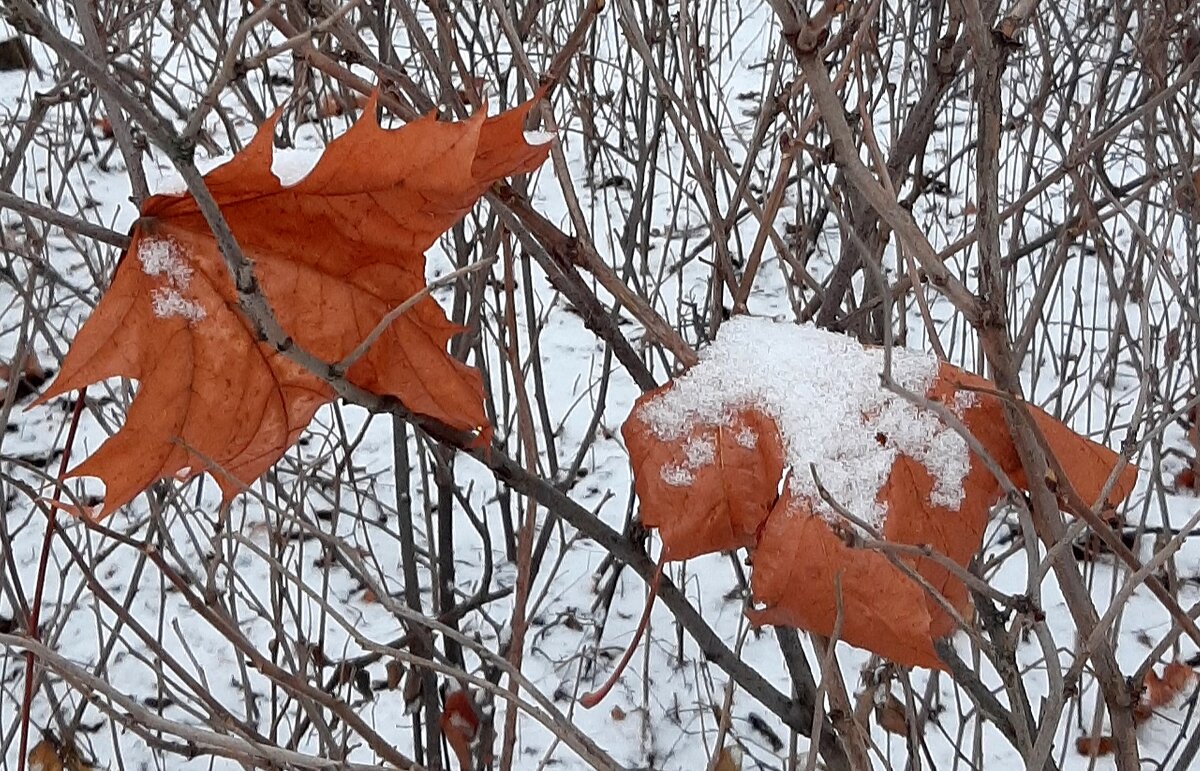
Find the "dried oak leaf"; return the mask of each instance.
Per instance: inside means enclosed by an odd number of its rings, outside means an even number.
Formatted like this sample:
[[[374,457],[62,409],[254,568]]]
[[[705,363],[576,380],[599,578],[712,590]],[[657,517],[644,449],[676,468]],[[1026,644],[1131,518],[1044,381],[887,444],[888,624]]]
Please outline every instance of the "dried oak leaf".
[[[823,518],[812,513],[814,502],[795,496],[786,482],[778,496],[783,468],[783,441],[769,416],[750,408],[696,427],[690,434],[669,442],[658,439],[642,422],[638,408],[662,390],[643,395],[623,429],[635,475],[643,523],[660,530],[667,559],[682,559],[705,553],[747,546],[753,550],[752,594],[760,609],[750,612],[754,623],[792,626],[829,636],[841,620],[839,639],[904,665],[943,668],[932,643],[954,632],[954,621],[935,597],[878,550],[851,545]],[[954,510],[931,503],[934,479],[920,462],[900,454],[876,498],[888,511],[881,535],[886,542],[928,547],[964,567],[979,549],[990,511],[1003,488],[985,464],[972,452],[960,505]],[[1027,486],[1018,455],[1004,421],[1003,406],[991,383],[945,363],[925,396],[961,413],[961,420],[1018,488]],[[1089,503],[1097,500],[1110,473],[1121,461],[1115,452],[1080,436],[1044,412],[1031,407],[1034,422],[1077,493]],[[926,556],[894,555],[961,614],[970,611],[969,591],[948,568]],[[718,447],[714,461],[691,469],[687,444],[694,440]],[[1131,492],[1137,471],[1125,464],[1107,501],[1114,505]],[[741,424],[752,424],[761,441],[751,450],[736,443]],[[690,477],[673,478],[677,469],[687,471]],[[963,408],[962,391],[971,395]]]
[[[147,200],[108,290],[77,336],[46,399],[115,375],[141,382],[121,430],[70,473],[99,477],[107,487],[104,510],[108,514],[160,478],[212,472],[227,499],[265,471],[295,442],[318,408],[334,398],[325,382],[260,342],[239,310],[237,294],[208,226],[191,195],[157,195]],[[326,147],[316,167],[298,183],[285,187],[272,171],[274,119],[267,121],[244,150],[204,178],[243,251],[254,262],[260,286],[284,330],[302,347],[328,363],[343,361],[387,314],[425,289],[425,250],[468,211],[495,180],[534,169],[547,157],[548,146],[527,144],[522,127],[531,102],[488,120],[481,112],[463,122],[445,123],[428,116],[391,131],[379,127],[372,99],[357,124]],[[408,409],[462,430],[488,434],[480,373],[446,355],[446,342],[460,331],[427,294],[394,321],[346,374],[351,383],[374,393],[397,397]]]
[[[876,722],[885,732],[900,736],[907,736],[909,732],[909,720],[907,707],[898,698],[891,694],[887,694],[882,701],[877,702],[874,707],[874,714]]]

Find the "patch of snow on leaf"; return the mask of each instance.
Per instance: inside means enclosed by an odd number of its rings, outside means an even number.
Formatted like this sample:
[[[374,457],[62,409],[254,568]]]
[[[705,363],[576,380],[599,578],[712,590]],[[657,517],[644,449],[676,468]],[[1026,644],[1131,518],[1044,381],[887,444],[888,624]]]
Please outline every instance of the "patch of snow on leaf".
[[[669,485],[681,487],[690,485],[694,480],[693,472],[710,464],[716,459],[716,446],[710,439],[691,437],[686,440],[683,447],[684,455],[684,462],[679,465],[671,464],[664,467],[660,473],[660,478]]]
[[[699,469],[712,463],[715,458],[716,448],[712,441],[707,439],[691,438],[685,442],[684,449],[687,469]]]
[[[665,465],[660,472],[660,476],[663,482],[671,486],[678,487],[685,487],[690,485],[694,480],[693,473],[681,465]]]
[[[969,454],[965,440],[930,411],[923,411],[880,386],[884,351],[864,348],[852,339],[812,327],[742,316],[723,325],[715,342],[701,354],[701,362],[675,381],[674,387],[641,407],[640,416],[660,439],[673,442],[691,433],[697,425],[728,425],[736,409],[756,408],[775,419],[784,441],[787,465],[794,469],[789,484],[794,496],[809,500],[815,512],[833,522],[841,517],[821,499],[809,467],[814,464],[822,484],[836,502],[877,528],[882,526],[887,512],[876,500],[899,453],[925,464],[936,482],[930,503],[955,510],[962,501],[962,482],[968,470]],[[934,356],[898,348],[892,351],[892,380],[911,393],[925,394],[938,374],[938,362]],[[690,469],[667,467],[661,473],[667,484],[689,483]]]
[[[154,290],[152,294],[152,304],[156,316],[163,319],[175,317],[181,317],[191,322],[198,322],[206,318],[206,313],[200,305],[186,298],[176,289],[168,287],[161,287]]]
[[[174,239],[148,237],[140,240],[137,252],[143,271],[148,277],[165,277],[166,285],[155,288],[150,296],[155,316],[162,318],[181,317],[193,323],[201,321],[206,317],[206,313],[200,305],[184,296],[182,292],[188,288],[193,272],[186,260],[186,252]]]
[[[738,445],[745,449],[752,450],[757,447],[757,434],[748,426],[743,426],[739,431],[735,439]]]
[[[138,255],[144,273],[150,277],[165,276],[171,284],[184,289],[190,281],[193,269],[186,263],[184,252],[173,239],[143,238],[139,244]]]
[[[935,483],[929,499],[934,506],[956,509],[961,504],[964,493],[962,482],[969,470],[969,453],[964,438],[927,412],[916,412],[922,417],[914,422],[913,415],[902,410],[888,410],[878,418],[875,424],[879,436],[885,436],[887,445],[894,444],[903,453],[925,466],[933,477]]]

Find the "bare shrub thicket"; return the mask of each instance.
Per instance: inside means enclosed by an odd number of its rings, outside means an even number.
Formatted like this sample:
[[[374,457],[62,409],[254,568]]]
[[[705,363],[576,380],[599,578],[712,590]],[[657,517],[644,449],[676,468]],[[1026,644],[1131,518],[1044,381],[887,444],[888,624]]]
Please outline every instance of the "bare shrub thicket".
[[[33,70],[0,73],[0,356],[9,367],[0,476],[0,739],[6,768],[23,768],[36,744],[72,767],[445,768],[455,764],[439,725],[448,684],[469,690],[483,719],[471,762],[481,767],[698,768],[737,745],[745,768],[1086,767],[1189,769],[1200,745],[1190,706],[1136,727],[1133,713],[1147,671],[1197,654],[1200,563],[1187,541],[1200,515],[1196,499],[1200,308],[1200,11],[1186,0],[1033,2],[856,0],[826,5],[779,0],[409,3],[402,0],[0,0],[5,20],[33,52]],[[66,447],[77,461],[118,426],[135,386],[115,379],[74,399],[24,411],[41,378],[16,376],[35,361],[52,370],[111,276],[129,225],[157,177],[174,168],[196,190],[195,162],[237,150],[267,114],[283,109],[279,145],[317,146],[343,131],[376,86],[384,119],[399,122],[435,109],[449,119],[526,100],[542,85],[551,88],[537,126],[558,136],[551,160],[535,179],[496,189],[430,256],[430,277],[485,263],[434,294],[464,328],[452,353],[486,372],[497,447],[471,450],[468,439],[334,382],[343,398],[272,472],[224,509],[210,482],[160,483],[129,508],[95,524],[51,512]],[[733,312],[812,322],[875,343],[928,349],[1041,406],[1139,465],[1140,486],[1123,511],[1062,514],[1019,402],[1009,416],[1034,492],[998,505],[985,549],[970,569],[980,578],[968,630],[944,649],[947,673],[911,672],[794,630],[749,630],[741,616],[747,576],[739,554],[668,567],[648,640],[605,707],[585,713],[576,698],[609,675],[639,616],[657,547],[640,528],[618,429],[634,397],[690,364]],[[101,490],[71,479],[60,495],[86,500]],[[1100,761],[1079,755],[1078,741],[1109,750]],[[83,410],[78,438],[67,438],[74,409]]]

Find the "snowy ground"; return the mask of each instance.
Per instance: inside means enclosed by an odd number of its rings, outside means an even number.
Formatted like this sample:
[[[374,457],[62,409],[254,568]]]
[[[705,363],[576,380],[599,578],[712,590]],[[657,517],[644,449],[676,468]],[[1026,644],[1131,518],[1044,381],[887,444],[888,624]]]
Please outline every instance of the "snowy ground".
[[[393,421],[345,405],[321,410],[308,436],[220,521],[212,480],[162,485],[104,522],[117,533],[154,544],[197,593],[213,592],[253,648],[298,671],[307,640],[336,663],[405,634],[395,607],[404,597]],[[605,679],[636,627],[647,588],[630,570],[620,573],[607,617],[596,603],[613,571],[599,573],[607,552],[538,512],[551,534],[543,568],[533,588],[523,673],[577,728],[626,768],[697,769],[711,762],[719,729],[714,709],[731,697],[729,736],[745,753],[743,769],[802,767],[808,744],[708,662],[661,604],[621,684],[601,707],[584,711],[574,699]],[[1060,270],[1037,326],[1023,373],[1031,399],[1109,447],[1139,441],[1196,393],[1196,224],[1128,210],[1101,223],[1113,242],[1133,253],[1147,227],[1159,249],[1155,265],[1073,246],[1038,250],[1013,270],[1011,306],[1019,323],[1047,272]],[[62,517],[64,537],[51,548],[43,608],[44,638],[57,654],[97,674],[144,709],[184,724],[210,726],[217,705],[283,744],[305,720],[306,706],[272,686],[139,549]],[[563,184],[575,191],[600,256],[636,277],[655,308],[696,345],[703,344],[711,249],[702,243],[712,219],[697,179],[721,165],[668,120],[618,124],[602,109],[589,118],[565,96],[554,105],[565,180],[548,164],[533,181],[533,206],[570,233]],[[619,429],[640,390],[535,266],[517,294],[520,328],[536,335],[541,371],[539,430],[540,472],[567,469],[586,444],[570,496],[619,531],[636,505]],[[0,130],[15,193],[124,233],[137,215],[122,158],[86,124],[103,110],[90,95],[74,106],[53,106],[21,157],[9,158],[38,93],[57,89],[50,52],[35,46],[42,74],[0,73]],[[29,233],[15,213],[5,210],[0,317],[0,361],[30,339],[42,363],[54,368],[114,268],[117,250],[54,228]],[[15,597],[32,598],[45,524],[29,493],[47,494],[70,415],[67,399],[29,410],[14,405],[3,436],[4,576],[0,580],[0,620],[14,616]],[[705,84],[716,89],[711,119],[724,135],[735,167],[748,156],[763,92],[788,88],[771,80],[778,35],[768,6],[711,7],[712,18],[683,18],[717,39]],[[947,676],[916,670],[887,686],[903,701],[902,681],[935,712],[924,725],[919,752],[870,721],[878,768],[1019,768],[1019,757]],[[454,467],[455,585],[460,597],[513,587],[517,570],[506,554],[501,518],[523,510],[478,463],[464,457]],[[235,768],[234,761],[159,752],[52,675],[33,701],[32,724],[62,732],[74,723],[77,742],[98,768]],[[744,660],[785,693],[791,684],[773,629],[748,629],[737,559],[715,554],[668,568],[706,620]],[[970,91],[953,94],[926,164],[952,192],[918,197],[912,211],[938,249],[970,232],[971,166],[958,151],[971,128]],[[1181,427],[1170,421],[1134,456],[1142,475],[1125,513],[1132,525],[1181,528],[1200,513],[1200,504],[1165,485],[1184,462],[1161,451],[1185,446]],[[1131,674],[1172,627],[1167,614],[1145,588],[1137,588],[1119,611],[1117,661]],[[586,53],[600,63],[596,94],[611,100],[643,89],[644,70],[619,67],[628,51],[615,6],[602,14]],[[411,754],[413,737],[400,688],[359,691],[348,681],[332,691],[395,747]],[[408,432],[409,486],[418,550],[433,544],[438,514],[429,446]],[[483,335],[493,392],[498,437],[517,437],[510,374],[495,343],[503,294],[488,287]],[[72,457],[88,455],[114,430],[135,386],[115,381],[93,389]],[[1053,757],[1061,768],[1109,767],[1075,752],[1075,738],[1089,733],[1100,698],[1089,674],[1060,722]],[[1027,591],[1027,562],[1009,547],[1016,518],[999,509],[987,541],[988,580],[1005,593]],[[25,658],[11,649],[0,653],[0,738],[6,768],[15,768]],[[748,308],[753,315],[792,319],[793,271],[768,247]],[[519,724],[516,768],[584,767],[546,726],[525,714]],[[1162,711],[1140,732],[1142,757],[1173,763],[1196,724],[1185,706]],[[928,293],[937,335],[951,360],[977,370],[982,356],[948,303]],[[1036,198],[1020,230],[1002,234],[1020,245],[1068,215],[1072,187],[1063,181]],[[464,617],[460,630],[492,652],[510,632],[511,593]],[[1052,575],[1040,580],[1041,604],[1064,669],[1071,665],[1076,633]],[[204,82],[212,66],[185,54],[158,28],[147,48],[178,82]],[[454,268],[450,255],[484,248],[471,234],[491,226],[483,204],[464,227],[429,254],[431,279]],[[1200,601],[1200,551],[1187,540],[1167,564],[1185,610]],[[1059,167],[1063,152],[1033,122],[1005,137],[1014,158],[1037,146],[1038,177]],[[1102,616],[1129,576],[1107,556],[1088,565],[1085,575]],[[1048,683],[1042,645],[1026,634],[1016,650],[1036,715]],[[790,190],[775,226],[780,234],[828,197],[808,176]],[[827,276],[838,256],[839,228],[830,218],[806,266],[817,279]],[[852,694],[860,692],[870,655],[839,644],[836,661]],[[365,562],[356,569],[323,558],[322,541],[301,528],[343,538]],[[293,128],[297,145],[315,147],[345,124],[337,119]],[[779,160],[775,149],[753,156],[752,188],[769,189]],[[907,347],[931,350],[918,306],[906,303]],[[622,148],[661,125],[662,144],[646,165]],[[997,676],[960,635],[958,650],[1003,700]],[[1145,159],[1108,160],[1116,184],[1145,172]],[[755,216],[736,227],[731,251],[747,252],[759,231]],[[296,732],[293,749],[315,755],[323,747],[317,731]],[[1017,72],[1008,84],[1015,113],[1032,98]],[[1013,167],[1002,180],[1008,201],[1031,184]],[[149,177],[170,176],[168,159],[153,151],[145,157]],[[1197,649],[1183,637],[1162,659],[1190,659]],[[669,375],[661,355],[646,345],[646,358],[661,383]],[[434,602],[429,562],[420,568],[424,608]],[[346,760],[374,764],[377,754],[359,742]],[[387,684],[386,657],[366,668],[371,682]],[[1146,560],[1166,542],[1145,535],[1136,550]],[[1172,328],[1183,336],[1183,356],[1164,354]],[[1140,297],[1127,297],[1126,271],[1141,271]],[[623,311],[621,328],[640,346],[642,330]],[[210,118],[212,137],[227,151],[227,127]],[[81,496],[102,494],[94,479],[72,483]],[[885,141],[894,129],[881,109],[874,130]],[[1094,71],[1075,97],[1081,105],[1093,98]],[[257,70],[246,81],[258,94],[270,91]],[[971,255],[951,263],[971,282]],[[235,132],[245,139],[254,129],[243,113]],[[1148,382],[1145,361],[1169,364]],[[480,672],[480,656],[467,651],[467,671]],[[271,71],[290,73],[290,59],[277,57]],[[230,114],[240,114],[235,95],[224,94]],[[472,518],[485,523],[489,542],[478,536]],[[763,145],[777,148],[778,125]],[[802,635],[814,669],[819,659]],[[437,294],[449,309],[453,291]]]

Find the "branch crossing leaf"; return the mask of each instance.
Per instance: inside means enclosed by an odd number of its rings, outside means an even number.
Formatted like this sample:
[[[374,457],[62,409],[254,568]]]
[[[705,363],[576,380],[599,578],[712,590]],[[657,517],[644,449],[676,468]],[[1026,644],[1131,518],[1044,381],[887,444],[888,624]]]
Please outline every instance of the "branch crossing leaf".
[[[877,358],[880,352],[861,348],[847,356],[843,337],[806,330],[802,341],[821,343],[807,356],[764,344],[756,355],[788,360],[798,373],[778,395],[766,384],[759,404],[710,400],[686,382],[692,377],[717,385],[763,378],[738,357],[712,356],[674,382],[641,397],[623,427],[644,525],[660,531],[667,560],[748,547],[753,565],[751,619],[759,624],[789,625],[828,636],[840,625],[840,639],[904,665],[944,669],[932,643],[954,632],[955,621],[942,602],[964,615],[971,609],[967,587],[946,563],[910,551],[885,554],[886,544],[928,548],[964,568],[980,548],[990,511],[1004,488],[979,455],[931,428],[902,442],[877,429],[879,415],[892,410],[887,393],[870,402],[873,414],[838,415],[839,391],[804,387],[809,380],[831,379],[819,351],[831,350],[858,368],[854,355]],[[1005,423],[1001,399],[990,382],[950,365],[931,361],[927,388],[919,395],[956,416],[1017,488],[1029,487]],[[1113,506],[1131,493],[1137,472],[1112,451],[1076,433],[1041,410],[1030,407],[1033,420],[1076,491],[1089,504],[1098,500],[1111,472],[1120,469],[1106,503]],[[840,488],[885,511],[875,533],[857,525],[870,524],[871,514],[852,510],[858,524],[829,511],[825,501],[794,481],[813,470],[789,466],[789,458],[811,455],[813,436],[874,430],[876,442],[868,445],[850,438],[834,447],[819,473],[842,474]],[[835,432],[819,428],[798,436],[779,429],[781,421],[794,425],[797,410],[804,421],[838,420]],[[876,451],[893,460],[881,483],[853,478],[857,470],[873,468]],[[661,414],[690,414],[685,431],[663,432]],[[763,335],[793,335],[755,320]],[[733,360],[736,371],[718,376],[711,371]],[[783,364],[762,365],[770,376]],[[687,404],[663,403],[677,395]],[[947,478],[956,489],[944,490]],[[842,456],[848,447],[858,455]]]
[[[446,344],[459,331],[425,289],[425,250],[464,215],[495,180],[536,169],[548,155],[548,145],[529,145],[523,126],[533,102],[489,119],[481,112],[463,122],[445,123],[428,116],[391,131],[380,128],[372,99],[355,125],[326,147],[317,165],[301,181],[285,187],[272,171],[275,118],[264,123],[246,149],[204,178],[242,250],[254,263],[259,285],[284,330],[303,348],[332,364],[341,362],[362,343],[389,312],[419,296],[346,371],[349,382],[376,394],[395,397],[409,409],[460,430],[490,436],[480,373],[447,355]],[[318,409],[334,398],[329,386],[258,339],[239,309],[237,294],[211,232],[192,195],[157,195],[147,200],[107,292],[75,338],[58,377],[40,402],[116,375],[140,381],[123,427],[70,475],[99,477],[107,487],[103,513],[111,513],[158,479],[212,471],[227,500],[268,469],[295,443]]]

